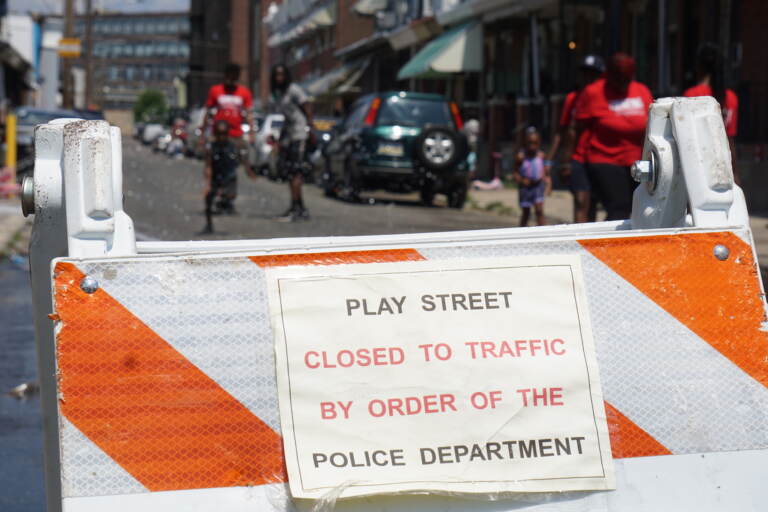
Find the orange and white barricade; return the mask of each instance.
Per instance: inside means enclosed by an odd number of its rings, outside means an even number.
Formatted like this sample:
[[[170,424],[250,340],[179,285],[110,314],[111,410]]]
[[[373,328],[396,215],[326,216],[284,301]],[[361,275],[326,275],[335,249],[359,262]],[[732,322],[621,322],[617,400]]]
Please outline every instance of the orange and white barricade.
[[[45,422],[48,505],[50,511],[157,510],[283,511],[321,506],[343,510],[723,511],[765,511],[768,494],[768,327],[765,304],[743,194],[733,182],[727,143],[717,104],[712,99],[662,99],[653,104],[643,160],[632,170],[639,181],[631,220],[580,225],[431,234],[211,242],[136,242],[130,219],[122,210],[120,136],[103,121],[59,121],[37,128],[34,197],[25,197],[26,209],[36,213],[31,255]],[[280,369],[292,357],[275,340],[287,340],[311,321],[297,305],[317,298],[281,296],[280,278],[371,276],[377,268],[387,274],[497,269],[545,266],[555,260],[580,276],[572,290],[585,347],[593,349],[587,397],[601,397],[590,408],[609,442],[595,452],[612,475],[606,487],[583,489],[548,483],[531,489],[498,471],[499,486],[482,484],[476,477],[450,483],[436,493],[431,485],[397,487],[397,492],[354,492],[353,467],[337,473],[338,486],[319,493],[320,500],[291,498],[299,492],[294,461],[309,438],[284,431],[301,423],[287,413],[283,384],[302,385]],[[463,416],[436,415],[427,419],[436,439],[472,427]],[[306,367],[332,366],[318,352],[305,356]],[[473,296],[463,306],[452,299],[444,309],[469,311]],[[361,303],[349,298],[343,316],[351,317]],[[509,471],[527,455],[510,450]],[[554,305],[548,314],[557,326],[565,313]],[[554,349],[554,345],[527,343],[529,352]],[[368,435],[361,431],[347,435],[351,447]],[[477,299],[477,310],[497,301],[490,295]],[[496,356],[502,348],[465,344]],[[326,417],[317,416],[317,436],[324,436]],[[387,380],[375,383],[380,392],[399,383]],[[360,341],[388,334],[360,331]],[[317,325],[318,346],[325,342],[324,327]],[[482,383],[482,373],[458,387]],[[490,460],[492,434],[482,444]],[[287,327],[274,321],[298,314]],[[522,287],[527,275],[521,271],[513,282]],[[539,456],[550,446],[538,441]],[[287,308],[280,318],[275,302]],[[337,374],[327,373],[329,389]],[[484,490],[473,496],[472,484]],[[493,433],[508,427],[494,424]]]

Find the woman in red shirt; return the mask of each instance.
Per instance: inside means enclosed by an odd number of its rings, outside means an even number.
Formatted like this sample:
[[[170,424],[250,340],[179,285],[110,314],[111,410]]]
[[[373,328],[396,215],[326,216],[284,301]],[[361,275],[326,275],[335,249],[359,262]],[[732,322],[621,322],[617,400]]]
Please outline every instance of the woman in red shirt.
[[[725,87],[725,82],[723,74],[723,59],[718,47],[712,44],[705,44],[700,50],[697,56],[696,73],[698,81],[696,85],[685,90],[683,96],[688,97],[710,96],[715,98],[721,106],[725,129],[729,141],[734,177],[737,185],[740,181],[736,171],[734,139],[737,133],[738,111],[738,96],[730,89]]]
[[[603,204],[607,212],[607,220],[627,219],[631,215],[632,195],[636,185],[630,174],[630,166],[641,157],[643,143],[648,116],[648,110],[653,100],[651,93],[645,85],[634,80],[635,70],[635,60],[624,53],[616,53],[607,63],[606,77],[598,80],[587,86],[578,98],[574,116],[577,122],[577,130],[589,130],[589,139],[586,149],[587,172],[593,193]]]

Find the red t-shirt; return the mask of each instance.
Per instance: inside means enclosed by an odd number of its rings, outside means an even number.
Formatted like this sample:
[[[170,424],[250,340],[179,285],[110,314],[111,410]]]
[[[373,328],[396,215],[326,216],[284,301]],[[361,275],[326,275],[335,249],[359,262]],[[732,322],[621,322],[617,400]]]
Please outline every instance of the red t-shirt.
[[[726,133],[728,137],[735,137],[737,133],[738,111],[738,96],[730,89],[726,89],[725,94],[725,105],[721,105],[724,121]],[[714,96],[710,86],[705,84],[701,84],[693,87],[686,90],[683,95],[687,97]]]
[[[578,97],[582,90],[569,92],[564,101],[559,124],[561,128],[567,127],[571,123],[575,116],[575,109]],[[583,163],[585,162],[587,144],[589,139],[589,129],[584,129],[581,133],[574,149],[571,159]]]
[[[245,87],[241,85],[236,85],[232,91],[227,91],[224,84],[217,84],[210,88],[205,106],[208,108],[217,108],[216,112],[214,116],[214,122],[220,120],[226,120],[230,126],[229,135],[232,137],[241,137],[243,134],[242,125],[245,118],[245,111],[253,106],[252,93]]]
[[[559,124],[561,128],[565,127],[571,124],[571,120],[573,119],[573,112],[575,105],[575,101],[578,95],[578,91],[572,91],[566,95],[563,105],[561,114]]]
[[[645,85],[635,81],[631,82],[625,95],[616,91],[607,84],[605,79],[599,79],[584,88],[577,101],[575,116],[577,120],[585,122],[591,133],[586,150],[586,158],[588,162],[610,164],[620,166],[629,166],[641,158],[642,148],[648,116],[648,110],[653,100],[651,93]]]

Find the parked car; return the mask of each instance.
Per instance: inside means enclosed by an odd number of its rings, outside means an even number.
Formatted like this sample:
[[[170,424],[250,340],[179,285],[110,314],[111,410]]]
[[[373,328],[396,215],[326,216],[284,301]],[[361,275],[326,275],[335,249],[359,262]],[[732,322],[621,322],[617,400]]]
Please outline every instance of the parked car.
[[[308,148],[309,152],[308,157],[309,163],[313,166],[313,171],[310,175],[308,181],[314,183],[323,184],[331,174],[330,162],[327,150],[337,128],[341,121],[340,118],[328,116],[314,116],[312,130],[315,135],[315,143]]]
[[[174,119],[174,121],[170,131],[170,140],[165,149],[166,154],[178,158],[182,158],[186,152],[188,135],[187,130],[187,121],[181,118]]]
[[[101,110],[85,109],[76,109],[75,111],[78,117],[87,120],[105,120],[104,114]]]
[[[203,121],[205,117],[206,109],[204,108],[197,108],[189,111],[189,121],[187,125],[187,155],[199,158],[203,157],[204,144],[200,144],[200,138],[205,136],[204,132]]]
[[[461,133],[462,123],[458,107],[440,95],[396,91],[366,95],[353,104],[327,148],[328,170],[322,181],[326,194],[332,196],[340,193],[355,200],[363,190],[382,189],[392,192],[406,192],[418,191],[424,204],[432,204],[436,193],[446,194],[449,207],[462,208],[466,200],[468,187],[467,144],[466,137]]]
[[[281,114],[268,114],[260,125],[255,137],[255,157],[252,163],[254,171],[265,176],[276,177],[275,161],[276,162],[275,154],[282,127],[284,123],[284,116]]]
[[[172,140],[171,132],[165,129],[161,135],[155,138],[151,145],[153,151],[158,152],[165,153]]]
[[[154,145],[155,141],[169,131],[162,124],[156,123],[150,123],[145,125],[142,131],[142,142],[147,145]]]
[[[78,113],[70,110],[56,109],[58,110],[48,110],[35,108],[21,107],[16,109],[17,125],[16,142],[17,140],[17,175],[20,180],[26,174],[31,172],[34,166],[34,130],[37,125],[47,123],[55,119],[62,118],[72,118],[81,117]]]

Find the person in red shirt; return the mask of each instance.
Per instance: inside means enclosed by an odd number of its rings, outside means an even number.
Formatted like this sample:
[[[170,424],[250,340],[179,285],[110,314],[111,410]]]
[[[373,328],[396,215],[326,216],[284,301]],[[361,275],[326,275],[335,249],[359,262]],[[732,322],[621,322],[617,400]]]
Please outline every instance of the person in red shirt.
[[[710,96],[715,98],[721,106],[725,129],[729,141],[734,177],[737,185],[740,181],[735,164],[735,150],[734,139],[737,134],[738,112],[738,96],[730,89],[725,87],[725,82],[723,74],[723,59],[718,47],[712,44],[707,44],[701,48],[697,56],[696,73],[698,81],[696,85],[685,90],[683,94],[686,97]]]
[[[253,100],[251,92],[248,88],[238,84],[241,70],[239,65],[235,63],[228,63],[224,70],[224,82],[212,86],[209,90],[205,105],[206,111],[203,121],[203,133],[205,134],[212,120],[214,125],[226,122],[229,127],[228,136],[239,152],[241,160],[246,163],[246,168],[250,172],[250,161],[248,147],[243,139],[244,132],[242,124],[247,123],[248,128],[248,139],[252,147],[255,142],[255,137],[252,112]],[[219,211],[231,214],[236,213],[232,205],[237,195],[236,184],[229,189],[225,200],[219,199]],[[200,138],[200,144],[205,146],[207,141],[205,135]]]
[[[627,219],[631,215],[632,195],[636,185],[630,174],[630,166],[641,157],[645,131],[648,118],[648,110],[653,100],[651,93],[645,85],[634,80],[636,63],[633,58],[623,53],[617,53],[608,61],[606,77],[598,80],[587,86],[579,96],[574,114],[577,124],[578,136],[585,130],[590,131],[585,149],[585,158],[592,191],[604,205],[607,213],[607,220]]]
[[[589,135],[588,130],[583,130],[577,142],[573,116],[577,99],[584,87],[598,79],[605,71],[605,66],[602,58],[596,55],[588,55],[583,59],[580,69],[581,74],[579,88],[568,93],[564,101],[559,123],[559,129],[554,138],[548,157],[549,162],[554,160],[563,141],[563,154],[560,169],[561,180],[569,185],[574,198],[574,222],[581,223],[595,220],[595,208],[591,207],[590,184],[586,174],[585,161],[585,150]]]
[[[224,70],[224,82],[212,86],[209,90],[205,106],[206,112],[202,127],[207,128],[212,116],[213,122],[221,120],[227,121],[230,127],[229,136],[235,140],[241,140],[244,133],[242,127],[244,123],[250,127],[248,133],[251,144],[255,143],[255,134],[253,128],[253,116],[251,111],[253,104],[252,93],[248,88],[237,83],[240,77],[241,69],[237,63],[228,63]]]

